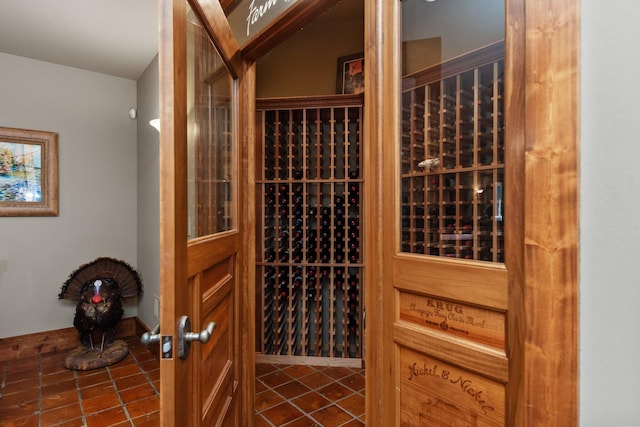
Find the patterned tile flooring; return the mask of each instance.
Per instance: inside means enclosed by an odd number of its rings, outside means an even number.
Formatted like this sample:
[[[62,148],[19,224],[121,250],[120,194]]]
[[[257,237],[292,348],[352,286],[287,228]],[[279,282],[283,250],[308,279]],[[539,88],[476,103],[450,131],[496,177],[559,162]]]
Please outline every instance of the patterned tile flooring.
[[[149,350],[134,337],[123,339],[129,345],[129,353],[125,359],[109,367],[85,371],[74,371],[64,368],[64,361],[69,352],[65,351],[0,363],[0,426],[58,427],[155,426],[159,425],[159,363]]]
[[[344,367],[328,367],[297,365],[278,365],[257,363],[256,370],[255,426],[298,427],[341,427],[364,426],[365,401],[364,397],[365,391],[364,370]]]
[[[59,427],[86,427],[127,426],[142,427],[159,425],[159,364],[151,352],[136,337],[124,339],[129,346],[129,355],[122,361],[108,367],[86,371],[71,371],[63,367],[68,351],[36,356],[15,361],[0,362],[0,426]],[[297,365],[278,365],[258,363],[256,369],[255,426],[298,427],[344,427],[364,425],[364,369]]]

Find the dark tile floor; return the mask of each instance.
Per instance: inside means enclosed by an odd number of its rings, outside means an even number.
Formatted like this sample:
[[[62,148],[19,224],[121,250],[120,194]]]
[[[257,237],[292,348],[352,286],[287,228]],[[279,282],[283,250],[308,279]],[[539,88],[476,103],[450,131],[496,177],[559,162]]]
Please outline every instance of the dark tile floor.
[[[364,426],[365,401],[364,397],[365,391],[364,370],[344,367],[328,367],[297,365],[256,364],[256,404],[255,427],[271,426],[282,427],[339,427]]]
[[[62,426],[66,427],[81,426],[95,427],[102,426],[157,426],[159,422],[159,363],[148,349],[136,337],[124,339],[131,350],[125,359],[111,366],[87,371],[74,371],[64,368],[64,361],[69,351],[47,354],[19,360],[0,363],[0,426],[22,426],[37,427]]]
[[[136,337],[124,339],[129,346],[129,355],[122,361],[108,367],[86,371],[74,371],[64,368],[64,360],[69,351],[46,354],[20,360],[0,363],[0,426],[56,427],[159,426],[159,363],[148,349]],[[255,427],[269,426],[306,427],[364,426],[364,370],[344,367],[321,367],[315,366],[256,364],[256,400]]]

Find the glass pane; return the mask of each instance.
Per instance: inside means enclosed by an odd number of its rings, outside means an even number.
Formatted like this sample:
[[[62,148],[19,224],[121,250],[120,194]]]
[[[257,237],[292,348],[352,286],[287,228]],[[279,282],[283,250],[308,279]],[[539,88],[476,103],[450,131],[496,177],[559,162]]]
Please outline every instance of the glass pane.
[[[187,120],[188,166],[188,237],[195,238],[233,229],[235,216],[233,184],[236,174],[234,158],[235,154],[233,133],[232,101],[233,81],[222,59],[193,11],[189,10],[188,17],[187,52],[187,65],[188,73],[187,96],[188,116]]]
[[[403,25],[403,74],[401,156],[401,234],[401,251],[429,255],[495,262],[504,262],[503,210],[504,160],[504,87],[503,83],[504,61],[504,0],[434,0],[405,0],[401,2]]]

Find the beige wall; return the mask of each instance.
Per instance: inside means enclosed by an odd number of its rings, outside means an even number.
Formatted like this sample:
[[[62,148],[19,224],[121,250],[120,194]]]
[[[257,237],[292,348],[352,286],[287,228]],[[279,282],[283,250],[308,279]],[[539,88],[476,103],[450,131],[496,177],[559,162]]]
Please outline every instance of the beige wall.
[[[442,60],[447,60],[504,38],[504,0],[445,0],[433,2],[426,2],[422,0],[403,0],[402,4],[403,20],[403,30],[402,37],[403,41],[411,41],[441,37],[441,48]]]
[[[137,202],[136,151],[136,122],[129,118],[128,110],[136,105],[136,81],[129,80],[0,53],[0,126],[52,131],[59,133],[59,217],[0,217],[0,338],[50,330],[72,326],[75,304],[57,298],[61,286],[72,271],[82,264],[101,256],[120,258],[135,266],[137,262],[136,221]],[[136,300],[127,303],[127,315],[136,315]]]
[[[160,256],[159,243],[160,237],[159,204],[159,133],[148,124],[149,120],[159,117],[159,79],[158,58],[157,55],[137,81],[137,103],[138,109],[137,132],[137,217],[137,250],[138,268],[144,279],[145,293],[139,298],[138,309],[138,316],[151,330],[159,321],[154,310],[154,297],[160,296]]]
[[[344,20],[332,19],[331,11],[328,14],[306,26],[262,58],[257,63],[257,97],[299,96],[336,94],[336,80],[338,58],[364,51],[364,17]]]

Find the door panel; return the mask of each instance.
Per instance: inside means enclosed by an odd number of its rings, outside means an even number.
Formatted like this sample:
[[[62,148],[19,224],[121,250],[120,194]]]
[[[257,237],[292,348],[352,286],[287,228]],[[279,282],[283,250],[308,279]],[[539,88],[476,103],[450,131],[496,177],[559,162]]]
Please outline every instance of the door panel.
[[[245,171],[241,169],[239,123],[239,77],[243,77],[236,44],[232,40],[217,34],[231,34],[218,2],[194,2],[163,0],[161,6],[160,82],[161,86],[161,254],[161,330],[163,349],[161,361],[161,422],[163,426],[186,425],[195,426],[240,425],[242,414],[251,413],[243,393],[253,394],[252,382],[245,381],[253,370],[245,371],[250,358],[242,348],[251,348],[250,334],[240,334],[241,312],[252,310],[244,307],[249,301],[241,300],[244,267],[243,239],[242,194]],[[208,31],[214,27],[211,21],[216,22],[216,35]],[[190,339],[190,344],[180,341],[183,335]],[[181,333],[180,325],[190,325]],[[232,60],[218,52],[234,56]],[[199,15],[205,9],[206,17]]]
[[[392,322],[390,343],[395,349],[389,361],[397,391],[397,424],[403,426],[507,426],[507,385],[510,379],[507,342],[509,299],[509,272],[504,263],[507,228],[503,221],[508,215],[503,208],[504,194],[505,154],[509,143],[504,136],[504,1],[493,0],[485,2],[461,1],[465,6],[458,11],[459,3],[443,2],[402,1],[396,13],[402,13],[403,40],[398,40],[404,54],[398,75],[400,100],[393,114],[400,118],[391,148],[384,154],[382,200],[396,200],[384,207],[385,241],[383,251],[385,278],[389,288],[383,303],[384,316]],[[483,19],[482,15],[499,28],[479,29],[459,40],[459,33],[470,30],[470,23]],[[435,56],[422,52],[421,45],[430,46],[439,45]]]
[[[483,426],[497,426],[504,425],[505,409],[505,388],[502,382],[489,379],[470,370],[461,369],[457,364],[450,364],[411,349],[403,346],[400,350],[400,365],[407,368],[401,372],[400,392],[401,410],[400,417],[402,426],[478,427]]]

